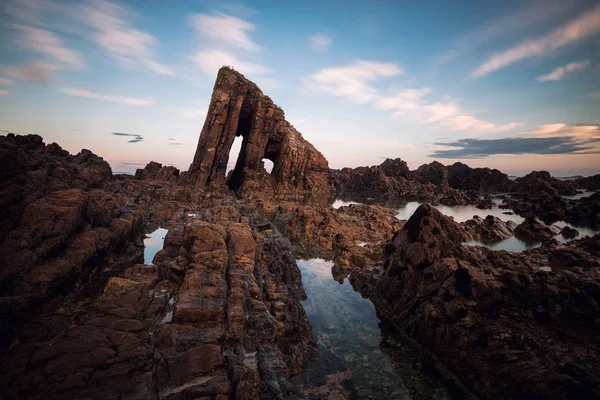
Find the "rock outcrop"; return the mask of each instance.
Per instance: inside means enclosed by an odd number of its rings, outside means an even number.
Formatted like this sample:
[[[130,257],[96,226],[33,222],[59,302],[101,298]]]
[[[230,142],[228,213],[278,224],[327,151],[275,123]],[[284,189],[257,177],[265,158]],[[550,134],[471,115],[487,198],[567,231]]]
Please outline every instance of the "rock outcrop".
[[[578,242],[575,246],[562,246],[555,242],[532,251],[521,254],[460,245],[465,238],[459,225],[429,205],[422,205],[386,247],[383,271],[379,279],[367,279],[354,286],[371,296],[381,317],[393,323],[437,354],[475,395],[491,398],[597,398],[600,394],[600,356],[597,319],[600,270],[597,256],[600,236]]]
[[[201,133],[194,159],[188,171],[182,177],[182,181],[191,184],[216,188],[224,186],[230,150],[236,136],[243,137],[241,151],[231,175],[227,178],[227,185],[239,194],[261,192],[272,194],[299,194],[314,193],[329,194],[333,192],[333,183],[326,158],[285,120],[284,112],[253,83],[231,68],[223,67],[218,73],[205,123]],[[264,169],[263,158],[273,161],[273,168],[270,174]]]
[[[150,162],[142,169],[137,169],[135,174],[135,178],[141,180],[154,180],[170,182],[176,182],[179,176],[180,172],[178,169],[172,166],[167,166],[163,167],[162,164],[154,162]]]

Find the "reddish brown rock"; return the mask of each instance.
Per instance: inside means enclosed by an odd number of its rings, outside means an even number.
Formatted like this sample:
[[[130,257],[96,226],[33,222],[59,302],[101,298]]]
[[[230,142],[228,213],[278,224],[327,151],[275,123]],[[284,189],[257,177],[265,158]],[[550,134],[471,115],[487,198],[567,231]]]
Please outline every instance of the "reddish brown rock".
[[[377,308],[380,317],[392,322],[437,355],[475,395],[490,398],[598,398],[600,358],[597,336],[598,327],[597,320],[598,304],[595,299],[599,289],[597,264],[598,236],[566,246],[554,242],[535,250],[519,254],[460,245],[465,237],[460,226],[430,206],[422,205],[386,247],[384,267],[380,278],[365,280],[366,288]]]
[[[173,182],[177,181],[180,173],[178,169],[172,166],[167,166],[163,167],[162,164],[151,161],[142,169],[137,169],[135,175],[135,179],[146,180],[155,180],[169,182]]]
[[[201,133],[195,156],[188,172],[183,175],[181,180],[192,184],[217,188],[224,185],[230,150],[236,136],[243,138],[241,151],[227,185],[238,193],[266,192],[272,194],[299,193],[320,193],[327,194],[333,192],[333,185],[327,161],[319,151],[302,137],[285,118],[283,110],[274,104],[270,98],[264,95],[257,86],[232,69],[223,66],[218,73],[205,123]],[[262,159],[270,159],[274,165],[270,174],[265,171]]]

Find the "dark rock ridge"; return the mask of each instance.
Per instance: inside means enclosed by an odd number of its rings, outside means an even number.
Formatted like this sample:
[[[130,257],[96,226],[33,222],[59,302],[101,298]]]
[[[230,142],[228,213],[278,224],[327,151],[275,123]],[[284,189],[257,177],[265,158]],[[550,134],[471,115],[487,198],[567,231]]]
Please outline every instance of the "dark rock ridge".
[[[379,278],[356,286],[370,295],[382,317],[392,322],[437,354],[447,367],[460,378],[474,394],[487,398],[599,398],[600,350],[598,339],[598,301],[600,270],[598,255],[600,236],[578,242],[573,247],[554,244],[521,254],[460,245],[465,236],[461,227],[431,206],[422,205],[385,248],[384,270]]]
[[[163,167],[162,164],[154,162],[150,162],[142,169],[137,169],[135,175],[135,179],[146,180],[156,180],[168,182],[176,182],[179,176],[180,172],[178,169],[172,166],[167,166]]]
[[[301,134],[285,119],[284,112],[254,84],[232,69],[224,67],[218,73],[205,123],[201,133],[194,159],[187,173],[183,174],[182,181],[191,184],[210,187],[223,186],[231,147],[236,136],[242,136],[242,147],[233,171],[227,180],[228,186],[240,194],[264,191],[272,194],[291,193],[315,193],[330,194],[334,190],[327,161],[317,149],[303,138]],[[271,160],[274,164],[270,175],[264,168],[263,159]]]

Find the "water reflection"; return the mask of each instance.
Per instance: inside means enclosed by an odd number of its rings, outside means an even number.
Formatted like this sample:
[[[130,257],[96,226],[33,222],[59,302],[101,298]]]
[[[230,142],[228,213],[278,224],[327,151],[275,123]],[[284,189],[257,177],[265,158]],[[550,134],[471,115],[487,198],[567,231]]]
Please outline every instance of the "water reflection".
[[[541,242],[536,242],[528,243],[513,236],[495,243],[488,244],[478,241],[468,241],[463,243],[464,245],[473,246],[484,246],[489,248],[492,250],[503,250],[515,252],[521,252],[527,250],[536,248],[541,246]]]
[[[168,231],[167,229],[159,228],[153,232],[148,235],[144,240],[144,247],[145,245],[144,254],[144,264],[151,265],[156,253],[163,249],[164,239]]]
[[[453,206],[437,205],[436,208],[445,215],[453,217],[456,222],[464,222],[472,218],[477,215],[482,218],[486,218],[489,214],[504,221],[511,221],[519,224],[523,222],[524,218],[517,215],[506,209],[502,209],[495,205],[490,209],[483,209],[483,210],[471,205],[461,206]],[[408,220],[422,203],[418,202],[407,202],[404,206],[399,208],[396,218],[402,220]]]
[[[301,271],[303,284],[308,297],[303,303],[313,330],[314,336],[319,348],[319,360],[308,367],[307,373],[310,377],[310,369],[324,368],[317,363],[336,364],[330,358],[335,358],[352,373],[352,381],[357,398],[382,399],[412,399],[411,394],[390,356],[380,351],[381,336],[378,319],[373,304],[354,290],[346,278],[341,285],[333,279],[331,271],[334,263],[320,259],[297,260],[297,264]]]
[[[588,190],[583,190],[585,191],[578,191],[578,193],[574,195],[562,196],[564,199],[575,200],[576,200],[588,197],[594,194],[596,192]]]
[[[559,221],[553,224],[553,225],[561,229],[567,226],[571,228],[575,229],[580,233],[575,239],[579,239],[588,236],[592,237],[600,232],[600,227],[593,228],[589,227],[584,227],[571,224],[564,221]],[[566,243],[573,239],[569,238],[566,238],[560,234],[555,237],[559,242]]]

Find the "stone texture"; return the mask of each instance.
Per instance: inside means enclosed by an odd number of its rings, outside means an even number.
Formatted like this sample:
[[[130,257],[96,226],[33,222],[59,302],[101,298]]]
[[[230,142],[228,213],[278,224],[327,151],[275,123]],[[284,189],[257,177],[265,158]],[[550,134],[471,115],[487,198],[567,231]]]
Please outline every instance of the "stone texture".
[[[272,194],[317,192],[327,194],[334,190],[327,161],[319,151],[302,137],[285,118],[283,111],[253,83],[231,68],[223,67],[218,73],[205,123],[201,133],[194,159],[187,173],[182,176],[182,180],[192,184],[216,188],[224,186],[228,162],[235,161],[235,167],[227,181],[229,187],[239,193],[266,192]],[[236,136],[243,137],[241,152],[237,160],[229,160],[230,150]],[[265,171],[262,159],[270,159],[274,165],[270,174]]]

